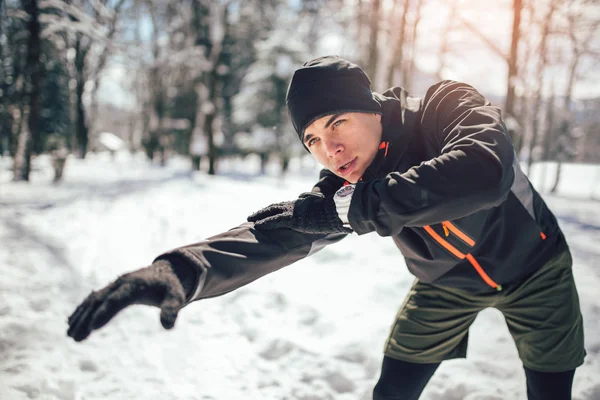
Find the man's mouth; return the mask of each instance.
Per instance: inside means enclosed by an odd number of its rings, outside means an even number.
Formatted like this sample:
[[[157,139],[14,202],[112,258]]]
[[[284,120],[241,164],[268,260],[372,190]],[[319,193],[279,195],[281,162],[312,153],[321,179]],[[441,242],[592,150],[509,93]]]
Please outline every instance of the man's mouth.
[[[355,158],[350,161],[344,164],[338,168],[338,173],[341,175],[346,175],[352,171],[355,167],[356,163],[356,158]]]

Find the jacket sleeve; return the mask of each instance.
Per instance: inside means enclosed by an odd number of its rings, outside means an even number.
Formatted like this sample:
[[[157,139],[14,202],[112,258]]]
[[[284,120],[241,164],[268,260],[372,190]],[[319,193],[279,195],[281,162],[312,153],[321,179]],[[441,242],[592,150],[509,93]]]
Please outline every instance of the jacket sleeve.
[[[175,249],[158,256],[155,260],[167,260],[180,271],[184,270],[195,277],[193,286],[188,292],[187,303],[198,300],[222,295],[241,287],[263,276],[280,269],[315,253],[327,245],[340,241],[347,234],[331,234],[327,235],[305,234],[289,229],[259,230],[254,228],[254,223],[246,222],[226,232],[221,233],[200,242]],[[318,187],[328,190],[336,182],[330,183],[333,177],[320,176],[322,177],[312,190],[318,192]]]
[[[392,172],[384,178],[366,182],[359,182],[356,186],[349,212],[349,220],[352,227],[359,235],[374,231],[383,236],[396,235],[405,226],[423,226],[463,217],[478,211],[499,205],[506,198],[514,179],[513,167],[514,151],[498,108],[493,106],[471,86],[453,81],[443,81],[431,87],[423,100],[419,132],[425,145],[436,149],[437,156],[409,169],[406,173]]]

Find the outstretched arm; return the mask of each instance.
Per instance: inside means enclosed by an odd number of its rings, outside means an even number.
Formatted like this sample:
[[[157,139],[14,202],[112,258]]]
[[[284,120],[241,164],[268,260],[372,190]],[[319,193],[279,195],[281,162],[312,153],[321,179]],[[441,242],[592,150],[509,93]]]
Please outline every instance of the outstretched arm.
[[[85,340],[92,331],[100,328],[110,321],[119,311],[133,304],[151,305],[161,309],[161,322],[164,328],[169,329],[173,327],[178,313],[181,308],[193,301],[222,295],[241,287],[259,278],[313,254],[327,245],[341,240],[346,234],[309,234],[281,228],[263,231],[255,228],[254,223],[248,222],[225,232],[214,236],[200,242],[175,249],[158,256],[150,266],[125,274],[99,291],[94,291],[82,302],[68,319],[68,335],[77,341]],[[315,192],[327,191],[328,183],[327,179],[314,187]]]
[[[248,222],[235,228],[197,243],[172,250],[158,257],[156,261],[164,260],[181,268],[187,267],[195,278],[193,288],[187,293],[186,302],[222,295],[245,285],[259,278],[313,254],[329,244],[335,243],[343,238],[345,234],[306,234],[287,229],[259,230],[254,228],[254,223]]]

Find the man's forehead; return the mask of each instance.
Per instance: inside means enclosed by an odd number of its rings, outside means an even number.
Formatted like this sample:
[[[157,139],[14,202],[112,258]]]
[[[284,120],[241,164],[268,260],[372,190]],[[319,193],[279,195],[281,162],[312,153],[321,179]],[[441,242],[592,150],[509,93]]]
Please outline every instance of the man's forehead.
[[[319,118],[311,123],[305,130],[305,135],[310,130],[317,129],[321,129],[329,125],[334,120],[338,117],[347,113],[341,112],[336,112],[338,113],[329,114]]]

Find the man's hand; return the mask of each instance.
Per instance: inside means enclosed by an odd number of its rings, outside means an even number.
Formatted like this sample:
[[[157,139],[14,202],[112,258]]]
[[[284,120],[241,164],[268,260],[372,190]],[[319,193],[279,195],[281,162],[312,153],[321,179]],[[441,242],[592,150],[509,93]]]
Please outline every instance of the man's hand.
[[[265,229],[288,228],[302,233],[313,234],[346,233],[351,233],[352,230],[343,226],[342,220],[339,218],[333,198],[324,196],[318,193],[303,193],[298,200],[273,204],[249,216],[247,221],[254,222],[257,229]]]
[[[98,329],[110,321],[119,311],[132,304],[143,304],[161,308],[160,320],[164,328],[169,329],[173,327],[179,310],[185,305],[185,290],[182,282],[174,272],[169,261],[159,260],[149,266],[121,276],[115,281],[99,291],[94,291],[82,302],[68,319],[69,328],[67,334],[76,341],[81,341],[88,337],[92,330]]]

